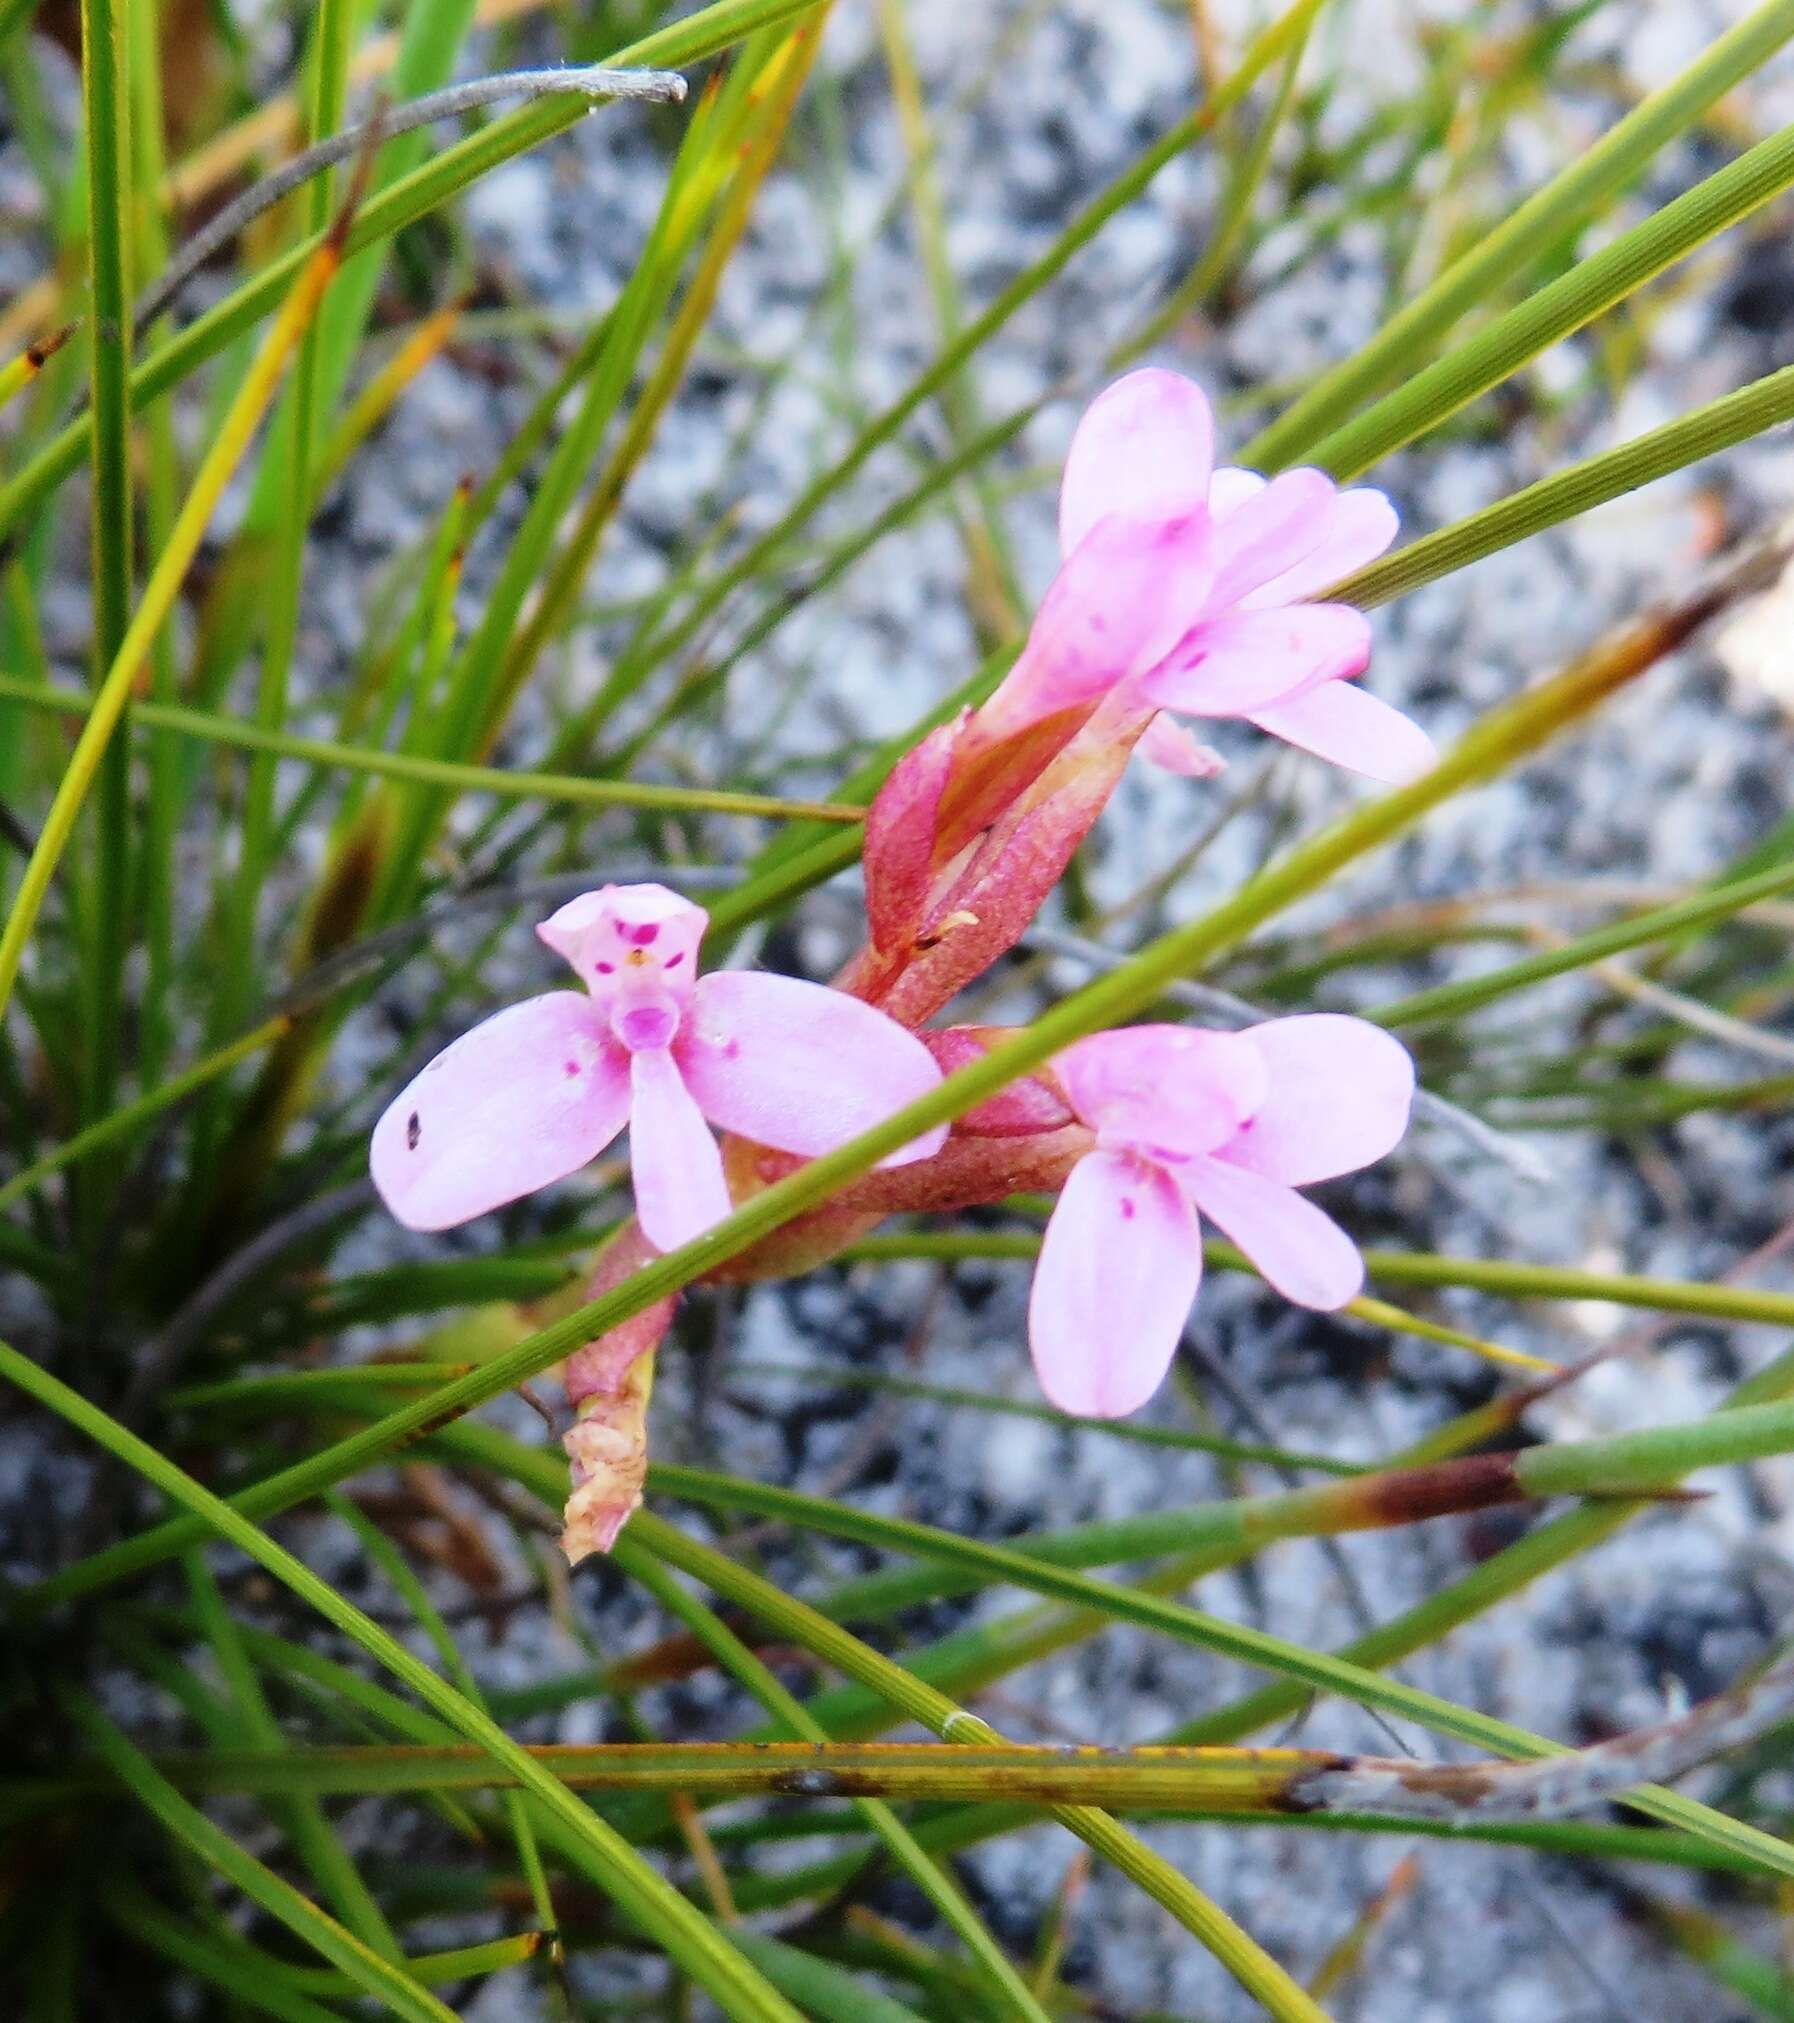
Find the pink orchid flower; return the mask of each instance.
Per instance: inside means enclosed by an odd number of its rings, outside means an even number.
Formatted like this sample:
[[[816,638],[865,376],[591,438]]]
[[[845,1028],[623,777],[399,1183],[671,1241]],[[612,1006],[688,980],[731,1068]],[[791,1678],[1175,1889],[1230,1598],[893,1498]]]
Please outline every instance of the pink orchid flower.
[[[1207,718],[1237,717],[1341,766],[1392,784],[1410,778],[1433,762],[1432,743],[1416,723],[1352,683],[1368,664],[1372,635],[1361,611],[1310,598],[1385,551],[1397,532],[1397,515],[1382,491],[1340,487],[1319,469],[1292,469],[1270,479],[1239,468],[1214,469],[1214,424],[1208,401],[1197,384],[1165,369],[1143,369],[1115,382],[1089,406],[1074,434],[1063,473],[1059,520],[1063,561],[1014,669],[975,720],[980,744],[1014,737],[1030,726],[1082,710],[1111,695],[1151,708]],[[1159,763],[1196,775],[1215,769],[1207,749],[1160,731],[1142,749]]]
[[[663,1253],[698,1236],[732,1211],[720,1150],[706,1123],[789,1153],[810,1158],[844,1143],[940,1083],[940,1072],[921,1041],[874,1008],[834,990],[790,978],[746,972],[694,973],[708,913],[662,885],[644,884],[589,892],[562,907],[536,931],[582,977],[586,990],[549,993],[513,1006],[474,1028],[430,1062],[383,1114],[372,1136],[370,1167],[376,1186],[393,1214],[410,1228],[433,1231],[456,1225],[563,1178],[596,1157],[629,1124],[638,1222]],[[888,1166],[931,1155],[946,1139],[942,1128],[892,1154]]]
[[[1044,1391],[1061,1409],[1084,1416],[1120,1417],[1146,1402],[1165,1375],[1198,1288],[1202,1265],[1199,1213],[1210,1217],[1281,1294],[1302,1307],[1333,1311],[1349,1302],[1362,1286],[1363,1262],[1346,1232],[1294,1189],[1369,1165],[1389,1151],[1405,1132],[1414,1088],[1413,1064],[1403,1045],[1377,1026],[1338,1014],[1281,1018],[1233,1034],[1154,1024],[1093,1035],[1060,1054],[1053,1066],[1072,1110],[1096,1135],[1096,1147],[1072,1167],[1046,1231],[1032,1288],[1029,1319],[1033,1358]]]

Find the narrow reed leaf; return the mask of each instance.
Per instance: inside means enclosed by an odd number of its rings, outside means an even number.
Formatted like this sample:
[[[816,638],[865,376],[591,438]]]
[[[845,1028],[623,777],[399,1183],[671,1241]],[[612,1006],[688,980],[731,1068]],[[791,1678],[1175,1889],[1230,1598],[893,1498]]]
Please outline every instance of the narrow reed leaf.
[[[848,1261],[868,1262],[920,1258],[948,1261],[1007,1259],[1032,1261],[1039,1256],[1039,1239],[1029,1234],[1000,1232],[956,1231],[869,1236],[846,1248],[841,1255]],[[1410,1314],[1384,1301],[1362,1296],[1345,1303],[1337,1312],[1372,1325],[1467,1350],[1491,1362],[1544,1375],[1557,1373],[1559,1364]],[[1131,1428],[1128,1421],[1080,1420],[1041,1409],[1038,1415],[1058,1423],[1178,1445],[1211,1445],[1206,1439],[1147,1428]],[[1221,1243],[1208,1246],[1212,1261],[1248,1271],[1254,1268],[1240,1253]],[[1220,1443],[1212,1451],[1229,1453],[1230,1458],[1254,1458],[1233,1443]],[[909,1386],[913,1395],[926,1395],[928,1387]],[[1281,1456],[1278,1465],[1286,1465],[1292,1457]],[[1296,1456],[1296,1465],[1314,1465]]]
[[[855,1807],[897,1866],[905,1872],[970,1951],[991,1997],[1005,2013],[1029,2023],[1047,2023],[1046,2013],[950,1875],[923,1850],[910,1831],[878,1796],[859,1797]],[[767,1667],[717,1615],[684,1590],[652,1555],[624,1537],[612,1548],[618,1564],[691,1629],[708,1650],[755,1698],[781,1728],[802,1739],[814,1749],[825,1742],[825,1731]],[[680,1788],[691,1798],[697,1795],[689,1784]]]
[[[67,1711],[103,1759],[161,1824],[267,1912],[346,1975],[351,1984],[409,2023],[453,2023],[453,2012],[412,1978],[403,1967],[372,1951],[183,1799],[121,1731],[83,1694],[71,1694]]]
[[[584,99],[563,97],[530,104],[435,155],[388,187],[373,194],[357,216],[343,249],[345,262],[430,213],[504,161],[553,137],[587,113]],[[142,361],[132,374],[131,397],[139,407],[173,386],[248,330],[279,302],[318,246],[306,243],[269,264]],[[818,0],[716,0],[714,4],[644,38],[610,59],[616,67],[682,67],[719,52],[759,29],[812,11]],[[0,489],[0,534],[8,530],[47,492],[80,465],[92,428],[86,416],[72,423]]]
[[[659,423],[686,373],[694,348],[707,326],[726,270],[748,226],[758,194],[782,148],[791,117],[820,48],[821,21],[801,21],[770,54],[743,106],[743,115],[717,136],[711,156],[730,165],[726,191],[650,377],[633,401],[623,439],[598,476],[559,554],[544,576],[536,603],[508,645],[499,695],[487,709],[488,726],[502,722],[547,644],[569,621],[603,533],[615,513],[627,481],[649,449]],[[614,706],[627,691],[608,681],[598,701]]]
[[[298,632],[306,550],[314,502],[313,466],[323,391],[320,333],[330,311],[323,303],[300,336],[291,384],[276,413],[262,459],[262,477],[273,473],[281,491],[283,509],[274,549],[252,715],[259,731],[277,734],[283,729]],[[215,1039],[241,1026],[253,983],[257,914],[273,851],[275,763],[265,748],[251,754],[239,817],[235,876],[221,898],[219,981],[209,1009],[209,1034]],[[308,130],[314,142],[341,122],[355,13],[348,0],[321,0],[313,16],[309,48],[311,83]],[[331,182],[319,179],[309,193],[310,230],[321,238],[328,231]],[[344,154],[361,150],[360,174],[370,171],[378,134],[360,134]]]
[[[1461,1846],[1519,1847],[1571,1859],[1637,1861],[1719,1875],[1750,1875],[1750,1867],[1730,1853],[1662,1828],[1555,1822],[1520,1825],[1496,1821],[1485,1825],[1423,1820],[1386,1821],[1372,1816],[1323,1813],[1212,1814],[1180,1809],[1155,1817],[1189,1825],[1218,1825],[1235,1834],[1246,1828],[1353,1836],[1388,1834],[1420,1840],[1443,1839]],[[865,1876],[866,1864],[862,1854],[851,1851],[773,1874],[763,1873],[738,1884],[743,1909],[763,1913],[827,1897]],[[1029,1815],[1020,1807],[1002,1803],[942,1810],[919,1824],[918,1835],[933,1852],[944,1856],[1030,1824]]]
[[[1551,527],[1557,526],[1794,418],[1794,365],[1789,365],[1627,442],[1571,465],[1406,546],[1343,581],[1329,594],[1368,610],[1453,573]]]
[[[137,326],[146,326],[173,304],[188,281],[255,220],[293,192],[320,177],[370,143],[383,144],[403,134],[513,98],[536,99],[566,94],[597,102],[608,98],[677,101],[684,97],[684,81],[676,73],[620,70],[588,66],[509,72],[463,82],[383,110],[376,118],[338,130],[341,112],[340,91],[310,122],[314,143],[224,207],[181,247],[179,257],[143,296],[133,312]],[[313,230],[321,228],[314,209]]]
[[[1781,864],[1749,877],[1710,887],[1683,900],[1636,913],[1551,948],[1453,984],[1419,992],[1372,1009],[1365,1015],[1386,1026],[1401,1028],[1438,1023],[1551,978],[1581,969],[1621,952],[1739,916],[1754,905],[1794,889],[1794,864]]]
[[[630,807],[668,812],[699,811],[772,819],[858,825],[865,811],[856,805],[804,801],[717,789],[692,788],[483,766],[297,736],[274,728],[173,704],[135,703],[132,712],[140,721],[187,737],[322,767],[510,799],[538,799],[567,806]],[[49,689],[0,674],[0,697],[70,716],[92,713],[87,700],[70,691]]]
[[[974,1802],[1001,1800],[1037,1805],[1088,1803],[1140,1812],[1198,1812],[1211,1815],[1342,1812],[1357,1819],[1456,1818],[1465,1826],[1555,1818],[1600,1808],[1673,1729],[1677,1774],[1771,1728],[1786,1714],[1786,1667],[1778,1687],[1744,1686],[1675,1721],[1532,1764],[1434,1765],[1320,1749],[1163,1746],[1120,1748],[995,1744],[777,1742],[533,1744],[528,1753],[574,1791],[686,1794],[706,1804],[743,1796]],[[183,1793],[319,1797],[515,1788],[516,1781],[477,1749],[348,1745],[168,1752],[152,1759],[154,1769]],[[62,1802],[107,1791],[115,1781],[106,1769],[78,1770],[15,1782],[19,1795]],[[1735,1732],[1719,1730],[1709,1709],[1736,1704]],[[1376,1779],[1389,1781],[1386,1806],[1370,1796]]]
[[[464,304],[457,300],[423,317],[382,367],[372,375],[351,402],[319,453],[316,483],[320,498],[332,489],[355,456],[416,378],[452,339],[464,313]]]
[[[361,1875],[313,1793],[285,1794],[275,1809],[294,1848],[341,1921],[365,1946],[395,1963],[401,1959],[398,1943]],[[198,1620],[227,1687],[234,1731],[258,1749],[282,1753],[283,1734],[266,1700],[220,1590],[201,1552],[186,1555],[188,1582]]]
[[[1319,1454],[1235,1440],[1205,1432],[1123,1419],[1080,1419],[1045,1404],[906,1378],[884,1371],[822,1364],[778,1364],[753,1360],[733,1360],[728,1368],[731,1380],[739,1384],[759,1378],[786,1379],[805,1388],[865,1388],[888,1395],[1037,1421],[1078,1432],[1149,1446],[1208,1453],[1225,1460],[1341,1475],[1359,1472],[1356,1466]],[[873,1247],[880,1239],[868,1239],[843,1255],[885,1255]],[[404,1369],[403,1365],[381,1365],[376,1370]]]
[[[146,1124],[277,1041],[292,1023],[284,1013],[267,1021],[136,1099],[96,1121],[0,1184],[0,1210],[36,1191],[47,1180],[110,1145],[127,1140]]]
[[[818,2023],[923,2023],[918,2014],[836,1966],[777,1938],[746,1932],[738,1939],[743,1951],[780,1990],[802,2005]]]
[[[106,1893],[105,1911],[125,1933],[194,1975],[284,2023],[343,2023],[339,2012],[326,2007],[282,1980],[275,1961],[250,1949],[227,1948],[164,1911],[145,1893],[118,1887]]]
[[[1363,1252],[1369,1274],[1390,1284],[1473,1289],[1518,1298],[1589,1300],[1775,1326],[1794,1325],[1794,1295],[1743,1287],[1527,1264],[1512,1260],[1485,1260],[1367,1247]],[[909,1239],[871,1237],[854,1246],[855,1253],[868,1259],[923,1254],[945,1259],[1000,1258],[1030,1260],[1038,1255],[1039,1238],[1020,1232],[959,1232],[926,1240],[928,1248],[919,1254]],[[1208,1261],[1219,1268],[1251,1273],[1253,1266],[1240,1250],[1218,1239],[1204,1245]]]
[[[352,1501],[332,1491],[326,1506],[355,1532],[370,1559],[394,1585],[436,1651],[446,1676],[484,1715],[491,1710],[450,1629],[398,1547]],[[435,1969],[445,1980],[466,1973],[484,1973],[533,1955],[545,1935],[556,1932],[556,1915],[526,1803],[520,1791],[512,1789],[505,1794],[505,1811],[521,1869],[528,1881],[539,1930],[509,1937],[485,1948],[462,1949],[459,1954],[436,1956]],[[466,1965],[469,1951],[480,1956],[479,1965]],[[453,1957],[453,1970],[443,1972],[443,1962]]]
[[[674,658],[696,638],[711,616],[740,586],[765,572],[788,543],[878,450],[894,440],[908,419],[956,377],[968,361],[1070,262],[1077,252],[1243,98],[1260,75],[1277,63],[1306,31],[1325,0],[1297,0],[1255,37],[1221,86],[1196,111],[1177,123],[1083,209],[1047,250],[1001,290],[989,306],[959,332],[900,396],[864,427],[834,464],[810,483],[780,518],[703,588],[683,617],[634,645],[624,667]],[[5,525],[5,493],[0,491],[0,527]]]
[[[1605,200],[1634,180],[1657,154],[1794,36],[1794,0],[1767,0],[1715,41],[1685,71],[1648,95],[1533,195],[1499,220],[1426,288],[1402,305],[1366,346],[1322,375],[1248,444],[1240,460],[1253,467],[1280,468],[1312,452],[1313,445],[1342,421],[1361,398],[1407,374],[1468,310],[1565,243]]]
[[[131,329],[128,310],[131,261],[131,158],[127,56],[123,14],[117,0],[81,0],[80,17],[87,207],[90,369],[93,686],[101,697],[130,622],[133,587],[133,513],[131,456]],[[131,862],[129,750],[124,739],[101,756],[93,922],[85,954],[84,1113],[89,1121],[107,1108],[116,1076],[123,965],[127,946],[126,898]],[[11,983],[0,941],[0,1012]]]
[[[1457,1287],[1508,1297],[1600,1301],[1670,1313],[1689,1313],[1720,1321],[1756,1322],[1776,1326],[1794,1325],[1794,1295],[1721,1283],[1710,1284],[1530,1264],[1502,1259],[1483,1260],[1370,1247],[1364,1253],[1369,1276],[1393,1285]],[[1230,1265],[1237,1253],[1225,1254],[1217,1248],[1215,1262]]]
[[[1707,241],[1780,195],[1794,180],[1794,126],[1761,143],[1577,265],[1403,383],[1354,421],[1343,425],[1311,448],[1312,461],[1346,481],[1429,429],[1434,428],[1530,360],[1590,322]]]
[[[128,702],[151,641],[167,616],[219,498],[260,423],[291,352],[310,321],[339,263],[339,247],[332,236],[307,261],[242,383],[181,508],[167,546],[157,560],[141,600],[114,653],[55,796],[0,934],[0,1014],[4,1013],[38,913],[77,818]]]
[[[638,1543],[663,1561],[693,1575],[855,1679],[863,1682],[944,1740],[964,1745],[1001,1746],[1002,1738],[984,1722],[780,1589],[646,1512],[638,1511],[629,1526]],[[1325,2014],[1274,1959],[1162,1857],[1102,1811],[1085,1805],[1054,1806],[1051,1815],[1175,1916],[1280,2023],[1326,2023]]]
[[[1277,1672],[1309,1689],[1335,1692],[1501,1754],[1532,1760],[1566,1753],[1562,1746],[1430,1694],[1386,1679],[1362,1667],[1214,1617],[1177,1603],[1078,1573],[1042,1566],[1004,1548],[991,1547],[909,1521],[878,1518],[835,1504],[719,1477],[706,1485],[705,1499],[764,1512],[776,1501],[786,1517],[801,1503],[807,1528],[918,1553],[1066,1601],[1085,1603],[1116,1620],[1127,1621]],[[1794,1877],[1794,1849],[1765,1832],[1672,1793],[1646,1786],[1627,1794],[1628,1806],[1755,1855],[1766,1871]],[[908,1690],[892,1702],[910,1716],[940,1728],[923,1709],[937,1709],[943,1698],[931,1688],[918,1694]],[[781,1621],[768,1598],[738,1579],[719,1590],[747,1601],[768,1621]],[[658,1543],[670,1527],[640,1511],[632,1523]],[[853,1677],[869,1672],[845,1666]]]

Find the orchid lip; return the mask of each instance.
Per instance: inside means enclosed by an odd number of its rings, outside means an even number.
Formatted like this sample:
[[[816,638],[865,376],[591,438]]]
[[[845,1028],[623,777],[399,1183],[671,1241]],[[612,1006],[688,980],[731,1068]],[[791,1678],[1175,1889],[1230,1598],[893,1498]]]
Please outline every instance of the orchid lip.
[[[669,1045],[677,1033],[680,1023],[679,1008],[673,1003],[638,1003],[613,1010],[611,1025],[616,1038],[632,1052],[660,1050]]]

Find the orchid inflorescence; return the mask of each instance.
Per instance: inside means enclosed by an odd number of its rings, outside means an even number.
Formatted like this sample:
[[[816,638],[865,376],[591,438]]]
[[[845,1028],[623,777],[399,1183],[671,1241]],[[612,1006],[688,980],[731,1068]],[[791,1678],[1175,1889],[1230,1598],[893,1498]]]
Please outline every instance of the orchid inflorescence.
[[[529,999],[475,1027],[429,1064],[386,1110],[372,1136],[371,1173],[394,1215],[421,1231],[456,1225],[571,1174],[629,1128],[636,1215],[601,1257],[594,1293],[715,1225],[752,1193],[900,1110],[993,1041],[996,1029],[930,1024],[957,994],[1016,945],[1102,810],[1132,752],[1193,778],[1222,765],[1176,718],[1236,718],[1381,782],[1411,778],[1432,756],[1424,731],[1357,685],[1371,654],[1365,617],[1317,594],[1385,550],[1397,526],[1384,494],[1297,469],[1270,478],[1213,465],[1213,423],[1204,393],[1179,375],[1151,368],[1124,376],[1090,406],[1070,444],[1059,503],[1063,560],[1013,668],[984,704],[941,726],[898,761],[868,813],[864,853],[869,940],[829,987],[744,970],[696,974],[706,912],[661,885],[608,886],[566,904],[537,930],[585,986]],[[732,1261],[719,1276],[784,1276],[827,1259],[890,1213],[962,1209],[1028,1190],[1057,1193],[1029,1299],[1029,1338],[1043,1390],[1067,1412],[1117,1417],[1143,1405],[1165,1375],[1199,1286],[1205,1216],[1294,1304],[1333,1311],[1359,1292],[1363,1265],[1348,1235],[1297,1190],[1380,1159],[1405,1132],[1415,1082],[1408,1053],[1382,1029],[1346,1016],[1276,1018],[1233,1034],[1154,1024],[1094,1034]],[[673,1312],[669,1298],[569,1359],[569,1557],[607,1547],[640,1499],[651,1355]]]

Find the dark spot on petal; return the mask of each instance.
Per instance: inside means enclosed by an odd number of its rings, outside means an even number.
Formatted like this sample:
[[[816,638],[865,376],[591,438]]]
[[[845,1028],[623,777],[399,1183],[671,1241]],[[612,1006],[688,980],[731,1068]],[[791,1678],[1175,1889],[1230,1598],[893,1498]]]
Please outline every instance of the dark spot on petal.
[[[1124,1196],[1121,1201],[1121,1210],[1124,1219],[1133,1219],[1137,1213],[1136,1204],[1133,1198]]]
[[[579,1063],[575,1060],[570,1059],[564,1062],[564,1073],[569,1077],[577,1077],[580,1072]]]
[[[638,946],[645,947],[650,946],[657,938],[660,930],[658,923],[648,922],[631,925],[624,930],[630,940]]]
[[[418,1112],[414,1111],[408,1117],[406,1128],[406,1143],[409,1150],[416,1151],[421,1137],[421,1120]]]
[[[614,973],[614,965],[604,961],[600,961],[595,965],[597,973],[607,975]]]
[[[669,971],[679,966],[685,958],[682,950],[666,958],[663,964],[664,969]]]

